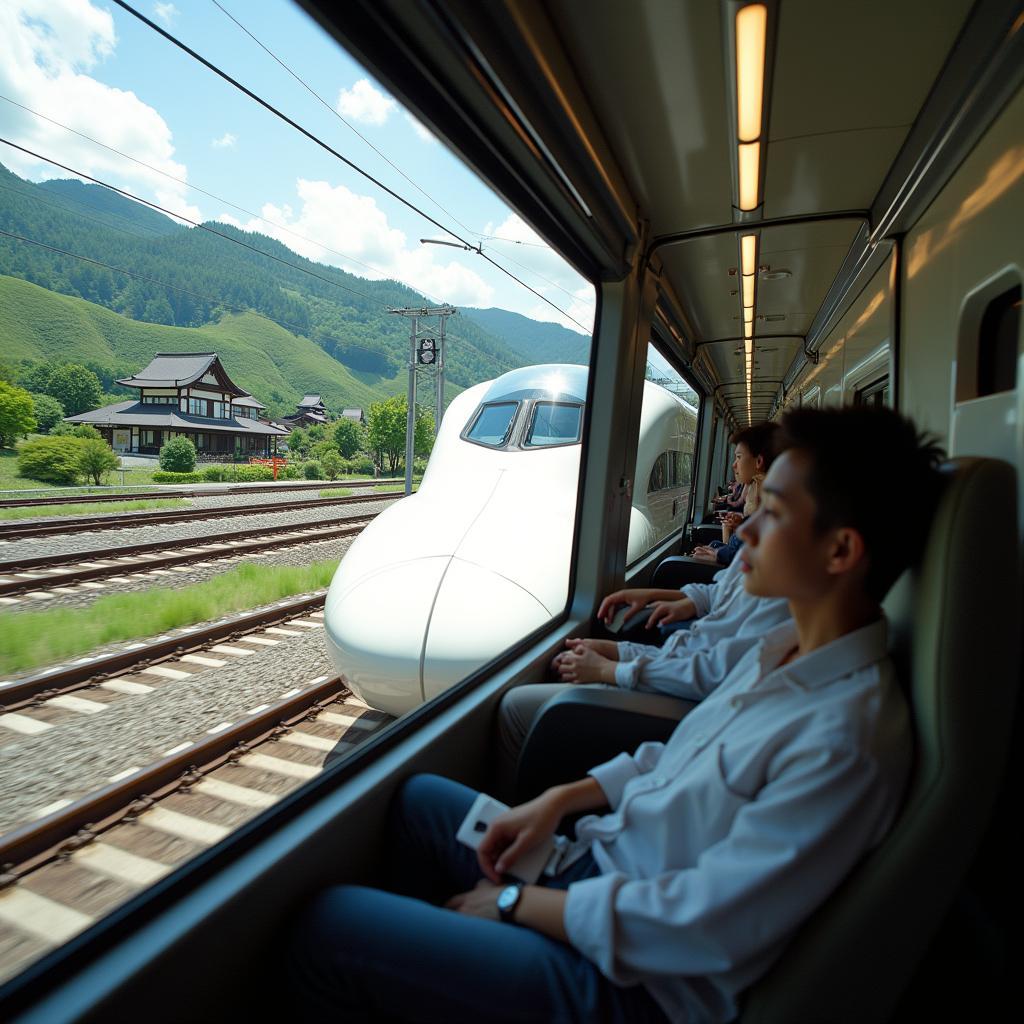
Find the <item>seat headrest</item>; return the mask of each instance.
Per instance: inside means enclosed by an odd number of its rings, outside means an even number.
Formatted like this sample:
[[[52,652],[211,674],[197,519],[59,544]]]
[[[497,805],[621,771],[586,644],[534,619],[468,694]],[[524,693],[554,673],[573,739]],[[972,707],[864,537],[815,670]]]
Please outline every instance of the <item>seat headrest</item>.
[[[798,932],[773,969],[748,993],[741,1019],[745,1022],[846,1021],[861,1023],[886,1020],[954,898],[984,830],[1006,761],[1019,673],[1021,583],[1014,469],[1004,461],[960,458],[944,468],[948,482],[939,498],[920,562],[897,582],[885,600],[893,658],[910,702],[916,737],[915,764],[904,807],[888,838],[855,869],[839,889]]]

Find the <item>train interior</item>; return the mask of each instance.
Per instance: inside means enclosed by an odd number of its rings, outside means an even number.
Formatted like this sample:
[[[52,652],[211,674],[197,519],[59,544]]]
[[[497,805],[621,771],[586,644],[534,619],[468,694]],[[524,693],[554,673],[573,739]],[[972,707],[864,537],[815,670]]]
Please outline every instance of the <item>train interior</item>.
[[[994,1015],[1008,978],[1016,872],[1011,784],[1019,758],[1019,727],[1012,727],[1020,669],[1020,542],[1024,511],[1024,351],[1019,318],[1024,250],[1024,10],[1013,0],[813,2],[495,0],[351,0],[343,6],[304,0],[308,13],[595,285],[598,309],[591,354],[569,597],[564,612],[469,678],[408,714],[308,785],[7,985],[0,1015],[18,1021],[203,1020],[250,1011],[287,996],[279,939],[291,914],[314,892],[331,882],[373,878],[383,817],[396,786],[414,771],[433,771],[491,790],[495,712],[506,688],[544,678],[547,662],[566,637],[590,630],[601,596],[629,581],[638,586],[688,543],[677,529],[630,565],[626,553],[645,365],[652,346],[700,396],[687,526],[700,522],[716,488],[729,480],[730,433],[800,405],[889,404],[935,434],[960,464],[919,573],[899,584],[886,605],[904,636],[918,728],[918,786],[896,839],[825,906],[749,996],[742,1020],[886,1020],[924,1013]],[[752,7],[763,13],[763,90],[751,101],[737,38],[738,15]],[[892,494],[892,530],[918,531],[923,517],[913,494]]]

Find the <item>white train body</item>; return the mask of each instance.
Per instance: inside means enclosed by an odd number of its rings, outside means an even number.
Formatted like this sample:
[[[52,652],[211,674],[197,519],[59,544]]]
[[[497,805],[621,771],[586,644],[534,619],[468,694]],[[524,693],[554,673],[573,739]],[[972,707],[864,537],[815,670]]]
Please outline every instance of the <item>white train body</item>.
[[[561,611],[567,595],[587,378],[586,367],[553,364],[519,369],[464,391],[448,406],[419,491],[388,508],[359,535],[340,564],[326,599],[325,624],[331,659],[355,692],[372,707],[398,716],[442,692]],[[648,503],[646,489],[659,458],[670,452],[692,451],[695,410],[660,387],[645,382],[637,474],[628,558],[632,561],[683,521],[688,481],[654,490]],[[662,459],[675,467],[681,458]]]

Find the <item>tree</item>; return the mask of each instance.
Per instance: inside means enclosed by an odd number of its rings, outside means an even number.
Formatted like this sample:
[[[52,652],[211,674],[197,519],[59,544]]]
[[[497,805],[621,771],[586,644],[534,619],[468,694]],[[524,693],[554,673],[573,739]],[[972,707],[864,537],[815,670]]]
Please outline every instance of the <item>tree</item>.
[[[33,479],[57,483],[76,483],[81,471],[81,447],[85,442],[76,438],[64,436],[49,436],[30,441],[22,446],[18,454],[18,470],[20,475]]]
[[[407,401],[405,396],[400,395],[372,404],[369,409],[366,433],[366,440],[377,467],[393,474],[404,461],[406,441]],[[414,436],[414,450],[417,455],[428,455],[433,446],[433,416],[424,410],[418,410]]]
[[[180,436],[167,441],[161,448],[159,454],[159,463],[162,470],[170,472],[193,472],[196,464],[196,450],[192,441],[186,437]]]
[[[81,365],[68,363],[57,368],[51,373],[46,387],[40,387],[39,390],[50,395],[60,401],[67,415],[71,416],[97,408],[101,401],[103,393],[101,384],[95,373]]]
[[[33,401],[35,417],[37,422],[37,429],[42,433],[48,433],[62,421],[65,414],[63,407],[57,400],[49,395],[40,393],[31,395]]]
[[[333,443],[343,458],[350,459],[357,453],[362,450],[365,443],[365,431],[361,424],[350,419],[343,418],[334,425],[333,434]]]
[[[329,450],[321,457],[320,462],[321,468],[325,476],[332,481],[337,479],[342,469],[342,462],[341,457],[335,450]]]
[[[295,428],[290,433],[287,439],[289,453],[296,454],[304,459],[309,450],[310,442],[307,432],[302,428]]]
[[[13,447],[18,437],[35,430],[37,423],[34,413],[34,405],[31,395],[23,389],[0,381],[0,447]]]
[[[79,465],[82,473],[87,477],[92,477],[93,481],[97,486],[101,484],[103,477],[112,470],[117,469],[120,464],[120,460],[103,440],[93,439],[79,440],[80,452],[80,458]]]

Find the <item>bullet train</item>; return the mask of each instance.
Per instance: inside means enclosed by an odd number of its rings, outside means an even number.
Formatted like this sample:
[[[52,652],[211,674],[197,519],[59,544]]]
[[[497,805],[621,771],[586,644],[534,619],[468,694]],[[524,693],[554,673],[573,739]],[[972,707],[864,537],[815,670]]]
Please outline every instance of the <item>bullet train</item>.
[[[549,364],[518,369],[468,389],[454,399],[445,414],[419,491],[380,514],[350,547],[336,573],[326,601],[325,622],[331,659],[359,696],[375,709],[399,716],[438,694],[556,615],[566,605],[588,371],[584,366]],[[633,560],[682,525],[688,510],[690,464],[697,410],[659,385],[645,381],[627,558]]]

